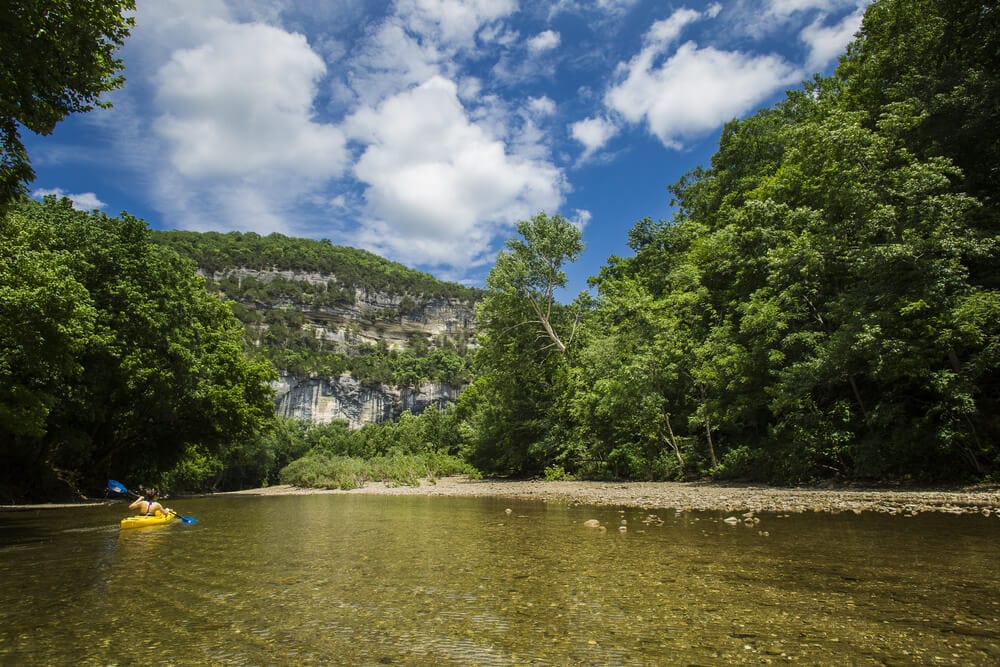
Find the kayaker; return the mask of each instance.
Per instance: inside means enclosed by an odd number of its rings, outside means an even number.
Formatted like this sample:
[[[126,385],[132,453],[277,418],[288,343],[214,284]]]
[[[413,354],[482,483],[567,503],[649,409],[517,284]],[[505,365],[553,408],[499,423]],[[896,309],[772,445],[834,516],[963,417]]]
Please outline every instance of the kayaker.
[[[148,498],[141,495],[132,503],[129,506],[130,509],[140,509],[143,516],[155,516],[158,514],[169,514],[173,511],[161,505],[158,501],[158,491],[154,488],[145,491]]]

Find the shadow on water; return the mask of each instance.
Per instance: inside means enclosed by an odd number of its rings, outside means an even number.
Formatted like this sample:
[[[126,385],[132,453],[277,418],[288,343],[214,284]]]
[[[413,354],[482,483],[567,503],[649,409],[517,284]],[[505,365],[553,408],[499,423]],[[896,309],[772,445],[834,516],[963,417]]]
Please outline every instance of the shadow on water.
[[[198,516],[200,522],[118,531],[122,507],[0,517],[0,662],[7,664],[415,664],[740,664],[794,661],[810,664],[997,664],[1000,660],[1000,578],[996,557],[1000,522],[977,516],[761,515],[759,524],[728,525],[724,514],[602,509],[490,499],[319,495],[290,497],[231,497],[184,500],[183,512]],[[598,519],[602,529],[585,528],[587,519]]]

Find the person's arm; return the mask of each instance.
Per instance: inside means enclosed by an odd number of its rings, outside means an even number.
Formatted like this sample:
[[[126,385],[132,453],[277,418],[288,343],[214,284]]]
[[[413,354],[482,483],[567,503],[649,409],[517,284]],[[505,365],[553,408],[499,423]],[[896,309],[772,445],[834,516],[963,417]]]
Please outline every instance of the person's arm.
[[[138,498],[129,505],[129,509],[135,509],[141,506],[141,502],[142,504],[144,502],[144,498],[140,495]]]

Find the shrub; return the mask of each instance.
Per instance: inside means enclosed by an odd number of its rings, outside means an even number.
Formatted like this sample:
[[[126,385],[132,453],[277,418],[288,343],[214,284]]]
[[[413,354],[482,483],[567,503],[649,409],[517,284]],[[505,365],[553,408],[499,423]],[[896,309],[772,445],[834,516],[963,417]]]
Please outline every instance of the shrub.
[[[336,455],[314,450],[304,457],[291,463],[280,472],[281,483],[310,488],[334,488],[346,490],[362,487],[367,481],[379,481],[394,485],[416,486],[424,479],[434,480],[439,477],[460,474],[478,478],[481,473],[457,457],[438,453],[410,454],[394,453],[369,459]]]

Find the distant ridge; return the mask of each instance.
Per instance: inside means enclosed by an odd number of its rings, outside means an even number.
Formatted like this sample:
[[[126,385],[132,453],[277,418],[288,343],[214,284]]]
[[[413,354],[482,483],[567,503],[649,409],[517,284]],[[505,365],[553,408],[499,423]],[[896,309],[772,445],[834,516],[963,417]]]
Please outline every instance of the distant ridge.
[[[430,274],[416,270],[361,249],[334,245],[328,241],[289,237],[278,233],[262,236],[253,232],[209,232],[152,230],[153,242],[170,247],[183,256],[191,259],[207,274],[235,268],[244,268],[326,274],[335,276],[339,286],[393,293],[470,300],[478,299],[482,291],[453,282],[442,281]]]

